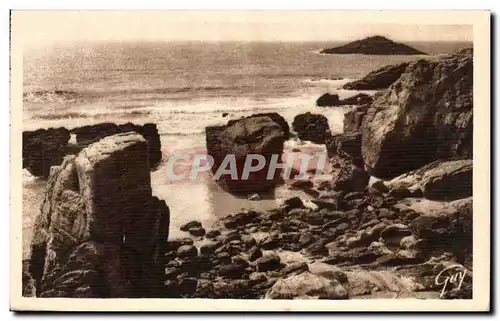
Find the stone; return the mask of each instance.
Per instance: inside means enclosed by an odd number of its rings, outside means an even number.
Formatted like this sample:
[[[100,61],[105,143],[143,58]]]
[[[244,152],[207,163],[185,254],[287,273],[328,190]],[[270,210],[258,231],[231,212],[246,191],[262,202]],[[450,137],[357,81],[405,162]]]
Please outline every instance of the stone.
[[[298,262],[294,262],[286,265],[280,272],[284,275],[288,276],[292,274],[295,275],[308,271],[309,271],[309,267],[306,261],[300,261]]]
[[[357,192],[362,192],[367,187],[369,182],[370,176],[367,172],[360,168],[347,162],[333,175],[332,186],[334,191],[343,191],[344,193]]]
[[[301,299],[305,298],[328,299],[348,299],[348,291],[336,280],[330,280],[324,277],[315,275],[309,272],[305,272],[303,273],[278,280],[268,292],[265,297],[267,299]]]
[[[329,127],[328,120],[325,116],[318,114],[314,114],[307,112],[308,113],[296,115],[294,119],[292,125],[293,130],[298,133],[298,138],[303,141],[310,141],[317,144],[325,144],[325,140],[328,135],[330,129]]]
[[[326,138],[325,142],[327,149],[327,153],[330,158],[337,156],[348,159],[354,165],[362,169],[364,165],[361,149],[362,145],[362,132],[348,132],[350,133],[337,134]]]
[[[230,264],[224,265],[223,265],[218,268],[218,275],[224,277],[235,279],[241,278],[242,276],[245,272],[245,266],[233,263]]]
[[[198,237],[204,236],[206,233],[205,229],[202,227],[193,227],[188,230],[188,232],[192,235]]]
[[[249,196],[248,199],[249,200],[253,201],[260,200],[260,198],[259,194],[253,194]]]
[[[391,65],[385,66],[381,68],[371,72],[362,78],[362,79],[347,83],[343,87],[343,89],[354,90],[377,90],[384,89],[388,88],[391,84],[397,81],[405,71],[408,66],[408,63],[399,63],[401,64]]]
[[[325,93],[317,99],[316,104],[318,106],[338,106],[340,101],[339,98],[340,97],[336,94],[333,94]]]
[[[177,249],[177,257],[182,258],[187,258],[194,257],[198,255],[198,251],[196,247],[192,245],[183,245]]]
[[[223,126],[215,126],[205,127],[207,152],[215,160],[211,171],[216,175],[222,165],[222,169],[227,169],[228,165],[231,166],[230,159],[225,157],[228,155],[234,155],[233,167],[236,167],[236,176],[228,174],[217,175],[217,183],[224,189],[232,194],[247,195],[255,193],[265,193],[274,190],[279,176],[279,171],[276,171],[271,179],[267,179],[270,164],[272,155],[281,155],[283,151],[285,136],[282,127],[268,116],[251,117],[253,116],[230,122]],[[245,163],[249,154],[256,154],[264,157],[265,165],[261,170],[249,173],[248,179],[242,177]]]
[[[304,208],[304,205],[302,201],[299,197],[294,197],[284,201],[284,205],[290,210],[291,209],[297,209]]]
[[[362,128],[362,151],[365,167],[370,175],[383,179],[390,179],[439,159],[448,159],[458,157],[472,158],[473,108],[473,56],[471,51],[464,50],[458,53],[427,60],[422,59],[410,63],[400,78],[376,98],[364,117]]]
[[[183,231],[187,232],[189,229],[194,228],[201,228],[202,226],[202,224],[198,221],[191,221],[189,222],[184,224],[180,226],[180,230]]]
[[[260,248],[256,247],[254,247],[249,251],[248,255],[249,261],[254,261],[261,257],[262,257],[263,254]]]
[[[158,288],[152,283],[164,273],[160,262],[166,252],[169,222],[169,211],[164,201],[152,196],[147,141],[134,131],[110,136],[88,146],[75,156],[66,156],[61,165],[54,167],[48,180],[45,195],[39,216],[35,219],[30,259],[31,273],[35,281],[38,296],[45,292],[45,297],[58,293],[67,297],[87,295],[98,297],[106,296],[127,297],[152,295]],[[104,276],[109,278],[104,288],[95,278],[105,268]],[[136,273],[134,277],[127,279],[121,276]],[[73,291],[81,286],[78,295]],[[65,284],[56,291],[57,284]],[[72,282],[78,286],[67,287]],[[82,273],[77,271],[89,271]]]
[[[217,230],[211,230],[207,232],[205,236],[206,238],[213,239],[217,238],[217,236],[221,235],[221,232]]]
[[[266,254],[262,257],[258,258],[255,262],[257,269],[258,272],[263,272],[277,270],[281,268],[281,261],[280,257],[276,254],[274,253],[270,253],[272,254]]]
[[[401,242],[401,239],[412,234],[408,227],[409,226],[407,226],[403,224],[394,224],[386,227],[381,233],[381,237],[386,245],[392,245],[399,246]]]

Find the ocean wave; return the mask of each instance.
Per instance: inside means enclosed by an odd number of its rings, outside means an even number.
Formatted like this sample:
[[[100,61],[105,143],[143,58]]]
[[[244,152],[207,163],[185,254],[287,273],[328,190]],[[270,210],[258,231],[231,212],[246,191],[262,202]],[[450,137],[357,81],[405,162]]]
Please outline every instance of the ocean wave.
[[[97,112],[99,113],[91,112],[78,112],[48,113],[38,114],[34,115],[34,118],[42,120],[51,120],[66,119],[87,118],[92,117],[97,118],[109,116],[117,116],[115,115],[124,116],[146,116],[150,114],[150,111],[144,110],[133,110],[131,111],[117,110],[114,112]]]
[[[82,94],[74,91],[58,90],[40,90],[38,91],[27,92],[23,93],[23,102],[61,102],[78,99]]]

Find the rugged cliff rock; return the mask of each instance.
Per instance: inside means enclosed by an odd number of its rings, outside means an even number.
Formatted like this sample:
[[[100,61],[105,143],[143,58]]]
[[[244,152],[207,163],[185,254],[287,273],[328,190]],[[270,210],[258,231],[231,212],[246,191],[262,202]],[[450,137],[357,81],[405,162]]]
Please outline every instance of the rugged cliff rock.
[[[391,178],[429,163],[434,160],[461,156],[472,157],[473,109],[473,62],[471,50],[430,60],[420,60],[410,63],[405,72],[399,79],[377,97],[364,117],[363,122],[362,150],[365,166],[371,175],[381,178]]]
[[[29,270],[35,282],[37,297],[141,297],[154,296],[156,280],[161,274],[161,253],[167,240],[169,223],[169,210],[165,203],[152,196],[148,157],[148,144],[142,136],[133,132],[109,136],[83,149],[76,155],[67,155],[61,165],[52,168],[40,214],[35,221],[29,264]]]
[[[85,126],[69,130],[65,128],[57,128],[41,129],[34,131],[27,131],[23,132],[23,168],[26,168],[32,175],[47,178],[49,174],[51,166],[61,164],[62,160],[65,155],[74,154],[90,144],[110,135],[132,131],[139,133],[146,139],[149,147],[148,151],[150,166],[157,166],[161,160],[161,144],[159,135],[155,124],[136,125],[131,123],[120,125],[112,123],[101,123],[101,124]],[[76,135],[76,144],[70,144],[69,141],[72,134]]]
[[[425,53],[402,43],[395,42],[382,36],[373,36],[360,40],[354,41],[338,47],[333,48],[323,49],[320,53],[333,54],[354,54],[377,55],[425,55]]]
[[[324,144],[326,138],[329,134],[329,130],[330,130],[327,118],[325,116],[317,114],[313,114],[309,112],[297,115],[294,119],[292,125],[293,130],[298,134],[299,139],[303,140],[307,140],[319,144]]]
[[[458,159],[460,160],[440,161],[436,161],[416,170],[401,175],[387,182],[383,183],[389,191],[397,191],[397,193],[408,196],[418,194],[422,195],[428,199],[448,201],[464,198],[472,196],[473,175],[473,163],[472,159]]]
[[[229,120],[227,124],[228,125],[230,125],[243,119],[258,117],[268,117],[276,123],[281,126],[285,139],[286,140],[290,138],[290,128],[287,122],[280,114],[272,112],[273,113],[259,113],[253,114],[247,117],[243,117],[239,119]]]
[[[402,64],[390,65],[386,66],[379,69],[371,72],[364,77],[362,79],[347,83],[343,87],[343,89],[352,90],[377,90],[389,88],[388,87],[397,80],[398,80],[405,71],[409,63],[400,63]]]
[[[212,168],[213,173],[216,174],[222,164],[223,169],[230,169],[229,157],[234,154],[237,173],[237,177],[233,177],[229,174],[220,175],[217,180],[220,185],[228,191],[235,194],[245,194],[272,191],[275,186],[280,172],[276,170],[276,176],[271,179],[267,179],[267,176],[272,156],[276,154],[279,160],[284,148],[285,134],[281,126],[271,118],[267,116],[252,116],[230,122],[224,126],[214,126],[206,128],[206,139],[207,153],[215,159]],[[242,179],[242,175],[246,159],[248,154],[257,154],[263,156],[266,161],[264,168],[258,171],[249,173],[248,179]],[[255,165],[256,160],[251,164]]]

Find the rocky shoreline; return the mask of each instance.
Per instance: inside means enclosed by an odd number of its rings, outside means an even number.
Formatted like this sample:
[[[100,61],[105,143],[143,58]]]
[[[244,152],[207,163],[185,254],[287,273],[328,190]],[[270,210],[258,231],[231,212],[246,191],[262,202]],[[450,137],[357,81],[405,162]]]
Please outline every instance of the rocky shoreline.
[[[309,202],[294,196],[270,212],[243,211],[229,214],[211,226],[204,226],[198,221],[186,222],[180,229],[186,233],[186,238],[168,239],[170,208],[150,193],[151,143],[137,128],[127,127],[120,133],[112,132],[104,137],[94,134],[85,148],[72,151],[73,156],[56,156],[65,159],[51,170],[46,194],[34,230],[30,259],[23,263],[23,295],[47,297],[135,297],[273,299],[432,298],[454,299],[472,298],[472,108],[472,50],[465,50],[456,54],[408,63],[399,77],[375,96],[347,113],[344,120],[344,134],[331,135],[325,116],[307,113],[296,117],[291,126],[300,139],[326,145],[333,175],[330,181],[302,181],[294,187],[307,189],[315,197]],[[207,149],[219,166],[223,155],[234,154],[241,158],[254,153],[267,157],[275,153],[282,154],[284,141],[291,136],[289,125],[278,113],[268,113],[229,121],[227,125],[206,128]],[[252,175],[251,183],[236,179],[219,181],[226,190],[248,195],[273,189],[275,181],[265,181],[268,168],[263,168]],[[67,141],[65,129],[52,131],[50,143]],[[458,273],[463,276],[461,284],[442,280]]]

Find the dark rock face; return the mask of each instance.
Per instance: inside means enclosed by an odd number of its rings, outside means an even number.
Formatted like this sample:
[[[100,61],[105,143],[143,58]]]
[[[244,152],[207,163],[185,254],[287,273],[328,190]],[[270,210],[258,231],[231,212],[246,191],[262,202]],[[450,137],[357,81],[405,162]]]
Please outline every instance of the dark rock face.
[[[371,72],[364,77],[362,79],[347,83],[343,87],[343,89],[352,90],[376,90],[385,89],[398,80],[405,71],[409,63],[400,63],[402,64],[390,65],[386,66],[379,69]]]
[[[363,160],[361,151],[362,141],[361,142],[362,134],[359,132],[351,132],[353,133],[335,135],[327,138],[325,143],[327,147],[328,156],[331,158],[335,156],[340,156],[344,158],[350,159],[354,165],[360,168],[363,168]]]
[[[336,94],[332,95],[328,93],[325,93],[317,99],[316,104],[318,106],[335,106],[339,105],[339,96]]]
[[[29,265],[29,270],[35,282],[37,297],[145,297],[154,295],[155,285],[162,272],[159,253],[163,253],[167,244],[169,220],[169,210],[165,203],[152,196],[146,140],[139,134],[131,132],[114,135],[90,145],[76,156],[72,155],[66,157],[60,166],[55,166],[48,180],[47,189],[40,213],[35,222]]]
[[[473,109],[473,62],[472,55],[466,51],[432,60],[421,60],[410,63],[405,72],[390,88],[383,92],[374,102],[363,119],[363,143],[362,150],[365,166],[371,175],[381,178],[392,178],[406,172],[420,167],[437,159],[445,159],[459,156],[472,157]]]
[[[373,98],[369,95],[362,93],[352,96],[342,100],[340,100],[337,94],[332,95],[328,93],[326,93],[319,97],[316,102],[316,105],[322,107],[329,106],[333,107],[335,106],[358,105],[368,104],[372,102]]]
[[[298,134],[299,139],[303,140],[307,140],[319,144],[324,144],[329,131],[329,126],[328,121],[326,117],[322,115],[314,114],[307,112],[308,113],[297,115],[294,119],[292,126],[293,130]]]
[[[70,138],[70,132],[65,128],[61,127],[59,128],[40,129],[35,131],[27,131],[23,132],[23,167],[29,170],[32,175],[37,176],[48,177],[50,170],[50,166],[60,164],[66,154],[65,146],[67,146]]]
[[[134,131],[140,134],[147,140],[148,146],[149,163],[153,167],[158,165],[162,158],[160,138],[155,124],[136,125],[131,123],[120,125],[112,123],[101,123],[101,124],[85,126],[69,130],[65,128],[57,128],[41,129],[34,131],[27,131],[23,132],[23,168],[28,169],[32,175],[47,178],[50,172],[50,167],[61,163],[65,155],[75,154],[90,144],[95,142],[107,136],[125,132]],[[70,134],[76,134],[77,144],[73,145],[68,143],[70,139]]]
[[[472,196],[472,191],[473,179],[472,175],[473,171],[473,163],[472,159],[456,159],[458,160],[436,161],[416,170],[409,172],[397,177],[386,183],[388,188],[392,191],[407,191],[406,194],[415,194],[415,191],[420,191],[422,195],[431,200],[437,200],[450,201]]]
[[[229,122],[226,126],[214,126],[206,128],[206,139],[207,151],[214,159],[214,164],[211,169],[215,175],[222,164],[227,170],[231,164],[223,163],[227,155],[234,155],[237,172],[237,177],[233,177],[229,174],[222,174],[217,180],[219,184],[229,192],[237,194],[246,194],[272,191],[276,185],[279,174],[277,170],[273,179],[267,179],[270,162],[273,155],[278,155],[278,160],[283,151],[285,136],[281,126],[269,117],[265,116],[251,117]],[[248,179],[242,179],[242,175],[246,159],[248,154],[257,154],[263,156],[266,162],[264,168],[256,172],[249,173]],[[252,164],[256,164],[255,160]]]
[[[332,54],[355,54],[378,55],[425,55],[426,53],[401,43],[394,42],[382,36],[373,36],[364,39],[351,42],[342,46],[322,50],[321,53]]]
[[[368,173],[362,169],[356,166],[349,161],[341,160],[342,164],[339,171],[335,174],[332,182],[332,186],[334,191],[341,191],[345,193],[360,192],[364,190],[367,186],[369,182],[370,177]]]

